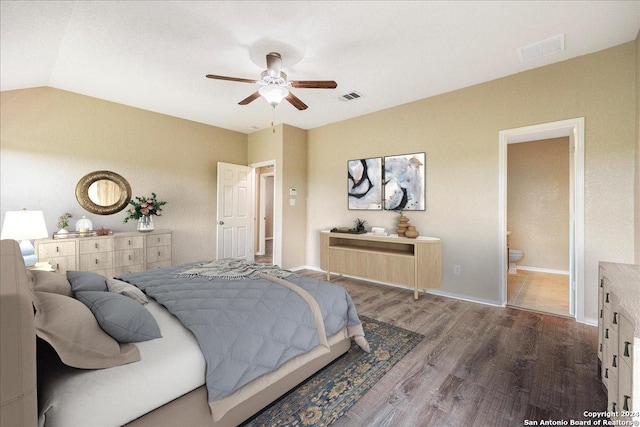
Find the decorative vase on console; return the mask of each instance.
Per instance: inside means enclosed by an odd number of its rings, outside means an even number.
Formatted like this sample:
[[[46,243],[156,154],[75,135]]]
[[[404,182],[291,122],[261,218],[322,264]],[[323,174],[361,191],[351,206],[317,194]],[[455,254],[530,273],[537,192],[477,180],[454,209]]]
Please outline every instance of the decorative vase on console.
[[[404,234],[406,238],[416,238],[419,236],[419,232],[417,231],[415,226],[408,226],[408,227]]]
[[[69,219],[73,217],[70,213],[66,213],[62,215],[61,215],[58,220],[57,226],[60,230],[56,233],[60,235],[63,234],[68,234],[68,230],[65,228],[69,226]]]
[[[137,230],[141,232],[149,232],[154,230],[154,226],[153,219],[151,215],[143,215],[138,219]]]
[[[399,237],[404,237],[406,232],[409,227],[409,218],[401,214],[399,218],[398,217],[397,233]]]

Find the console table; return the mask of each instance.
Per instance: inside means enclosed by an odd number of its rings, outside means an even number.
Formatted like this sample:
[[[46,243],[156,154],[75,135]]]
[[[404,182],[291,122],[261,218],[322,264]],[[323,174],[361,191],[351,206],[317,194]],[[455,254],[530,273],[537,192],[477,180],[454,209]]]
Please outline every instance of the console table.
[[[408,287],[414,289],[414,299],[418,299],[418,288],[423,290],[440,287],[441,279],[441,238],[419,236],[415,239],[393,236],[381,236],[370,233],[364,234],[334,233],[329,231],[321,231],[320,267],[327,272],[327,281],[330,281],[331,272],[344,274]]]
[[[35,252],[40,261],[47,261],[60,273],[64,273],[68,270],[92,271],[110,277],[131,272],[138,272],[160,267],[171,266],[172,258],[172,230],[155,230],[147,233],[136,232],[117,232],[107,236],[96,236],[53,239],[39,239],[34,242]]]

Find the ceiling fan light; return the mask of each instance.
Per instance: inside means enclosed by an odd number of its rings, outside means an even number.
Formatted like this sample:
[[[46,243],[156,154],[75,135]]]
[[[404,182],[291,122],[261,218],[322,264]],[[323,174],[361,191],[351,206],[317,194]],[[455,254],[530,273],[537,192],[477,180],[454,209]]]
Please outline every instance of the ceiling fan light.
[[[284,87],[276,85],[269,85],[261,87],[258,91],[260,95],[264,97],[270,105],[274,108],[289,94],[289,91]]]

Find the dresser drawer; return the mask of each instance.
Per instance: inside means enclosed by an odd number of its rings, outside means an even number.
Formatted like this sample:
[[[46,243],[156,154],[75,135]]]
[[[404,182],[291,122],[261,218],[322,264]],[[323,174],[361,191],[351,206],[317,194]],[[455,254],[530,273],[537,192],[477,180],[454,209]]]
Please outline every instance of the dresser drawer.
[[[619,410],[624,411],[631,411],[634,409],[631,401],[632,391],[632,370],[630,366],[623,360],[620,364],[618,374],[618,379],[619,383],[618,394]]]
[[[64,241],[60,242],[38,243],[36,245],[36,253],[40,261],[44,261],[46,257],[47,258],[58,257],[75,256],[76,252],[76,245],[74,241]]]
[[[114,239],[114,250],[119,251],[119,250],[136,249],[142,249],[144,246],[144,236],[130,236],[128,237],[119,237]]]
[[[142,272],[145,270],[143,264],[138,264],[134,265],[130,265],[126,266],[115,267],[113,271],[114,271],[113,275],[116,276],[137,272]]]
[[[39,259],[42,263],[43,261],[49,262],[56,271],[57,272],[65,275],[67,271],[72,270],[78,270],[76,263],[76,256],[66,256],[64,257],[41,258]]]
[[[146,259],[147,263],[152,263],[164,261],[171,261],[171,257],[172,255],[171,250],[171,246],[157,246],[155,247],[151,247],[147,248],[147,257]]]
[[[114,251],[114,266],[116,267],[131,266],[129,265],[143,264],[144,260],[143,253],[143,249],[142,248],[138,249],[133,249]]]
[[[86,254],[102,252],[108,252],[113,251],[114,243],[112,238],[107,238],[103,239],[83,239],[79,241],[80,254]]]
[[[625,360],[630,366],[633,366],[634,344],[634,324],[623,311],[620,315],[619,334],[619,348],[618,353],[621,359]]]
[[[160,246],[170,246],[172,242],[172,236],[169,232],[164,234],[155,234],[146,236],[146,242],[148,248]]]
[[[98,253],[84,254],[80,255],[80,270],[87,271],[93,271],[104,270],[113,268],[112,256],[112,252],[96,252]]]

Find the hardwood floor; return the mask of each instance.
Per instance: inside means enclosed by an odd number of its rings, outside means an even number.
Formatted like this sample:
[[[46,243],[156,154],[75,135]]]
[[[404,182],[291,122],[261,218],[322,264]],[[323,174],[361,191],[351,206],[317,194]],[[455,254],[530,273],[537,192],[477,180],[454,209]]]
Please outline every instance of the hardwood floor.
[[[272,264],[273,262],[273,239],[269,239],[265,241],[265,254],[263,255],[256,255],[253,260],[257,263],[261,263]]]
[[[431,295],[421,295],[418,301],[413,300],[411,291],[369,283],[361,280],[332,276],[332,282],[341,285],[349,292],[361,315],[370,317],[423,334],[426,338],[384,377],[343,416],[333,426],[523,426],[526,420],[584,420],[583,411],[602,411],[606,409],[606,397],[597,374],[597,328],[578,323],[571,319],[524,310],[489,306]],[[303,270],[299,274],[325,279],[325,273]]]

